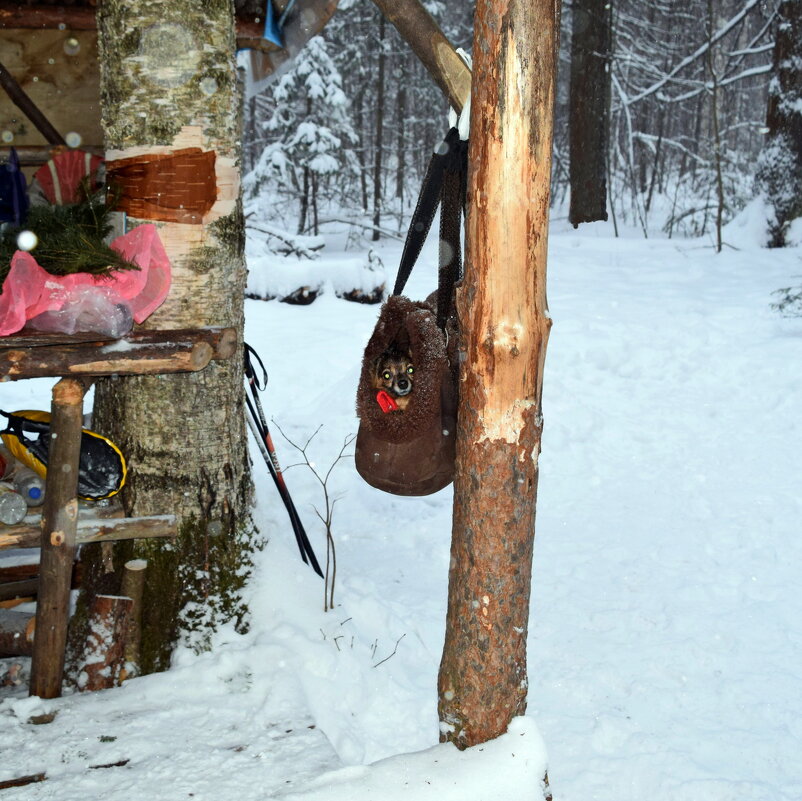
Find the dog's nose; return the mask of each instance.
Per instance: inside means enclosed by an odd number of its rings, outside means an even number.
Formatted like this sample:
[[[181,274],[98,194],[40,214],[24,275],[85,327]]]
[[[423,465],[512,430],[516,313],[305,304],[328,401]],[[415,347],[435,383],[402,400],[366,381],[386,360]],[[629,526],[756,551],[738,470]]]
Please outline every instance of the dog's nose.
[[[397,380],[397,384],[398,388],[402,390],[406,390],[409,386],[409,382],[407,378],[402,377]]]

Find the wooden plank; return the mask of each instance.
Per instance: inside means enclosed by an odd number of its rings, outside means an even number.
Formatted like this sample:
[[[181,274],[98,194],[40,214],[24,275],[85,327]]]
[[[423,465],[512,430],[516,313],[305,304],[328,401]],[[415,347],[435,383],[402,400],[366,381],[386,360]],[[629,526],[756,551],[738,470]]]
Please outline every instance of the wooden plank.
[[[17,565],[9,568],[0,568],[0,605],[4,601],[35,597],[38,593],[39,579],[39,564]],[[81,562],[74,562],[71,578],[71,589],[79,589],[81,582]]]
[[[0,602],[20,599],[25,598],[33,598],[36,594],[38,590],[38,578],[9,582],[0,584]]]
[[[60,697],[69,612],[70,579],[75,555],[78,514],[77,487],[85,384],[75,379],[62,379],[53,388],[51,432],[58,434],[50,439],[49,460],[41,539],[40,584],[36,614],[37,636],[34,641],[30,686],[30,694],[45,698]]]
[[[194,372],[205,368],[212,359],[229,359],[237,349],[237,331],[232,328],[207,328],[195,330],[155,331],[136,331],[121,339],[112,339],[90,334],[69,337],[57,334],[26,333],[0,339],[0,381],[37,377],[77,375],[81,376],[134,375]]]
[[[75,539],[76,545],[134,539],[159,538],[168,538],[175,537],[177,533],[176,517],[172,515],[158,515],[145,517],[123,518],[116,520],[86,519],[77,521]],[[41,526],[24,523],[16,526],[3,527],[0,537],[0,550],[16,548],[32,548],[39,547],[41,540]]]
[[[68,30],[96,30],[95,8],[91,6],[60,5],[50,6],[36,6],[3,1],[0,5],[0,28],[58,29],[63,25]]]
[[[99,64],[96,32],[81,30],[37,29],[10,29],[4,26],[0,31],[0,51],[4,65],[30,100],[43,112],[56,131],[73,146],[103,147],[103,134],[100,123],[99,82]],[[48,140],[24,115],[4,92],[0,92],[0,129],[12,135],[13,139],[6,143],[21,147],[45,145]],[[29,180],[36,170],[25,168]]]

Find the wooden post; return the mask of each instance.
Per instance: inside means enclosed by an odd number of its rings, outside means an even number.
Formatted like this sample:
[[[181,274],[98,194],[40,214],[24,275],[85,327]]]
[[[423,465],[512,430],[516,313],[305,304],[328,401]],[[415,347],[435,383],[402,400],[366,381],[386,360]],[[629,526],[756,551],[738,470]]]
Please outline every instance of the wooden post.
[[[94,691],[111,688],[118,685],[124,661],[124,655],[133,601],[127,597],[98,594],[92,600],[89,616],[89,632],[85,648],[83,665],[78,678],[79,690]]]
[[[85,384],[78,379],[62,379],[53,388],[51,425],[46,492],[42,522],[40,581],[36,614],[36,626],[31,673],[30,694],[48,698],[60,697],[69,610],[70,583],[75,552],[75,537],[78,515],[78,504],[76,496]]]
[[[121,595],[128,597],[132,600],[129,625],[125,648],[124,656],[126,675],[120,678],[129,678],[139,674],[141,634],[142,603],[145,580],[145,573],[147,566],[147,560],[141,559],[134,559],[125,563],[121,585]]]
[[[554,91],[559,24],[555,0],[479,0],[476,13],[472,105],[465,279],[456,299],[461,328],[460,356],[461,368],[453,527],[446,634],[438,685],[441,737],[463,748],[497,737],[505,731],[511,718],[525,712],[527,689],[526,654],[538,463],[542,428],[541,391],[549,322],[546,299],[546,265]]]

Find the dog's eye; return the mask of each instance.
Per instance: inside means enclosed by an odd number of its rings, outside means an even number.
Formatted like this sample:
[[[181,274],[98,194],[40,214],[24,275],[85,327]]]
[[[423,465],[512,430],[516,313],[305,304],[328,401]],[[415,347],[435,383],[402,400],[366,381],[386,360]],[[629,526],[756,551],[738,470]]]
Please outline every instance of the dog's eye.
[[[390,380],[391,378],[392,377],[390,372],[386,371],[383,374],[383,379],[386,380]]]
[[[407,373],[411,375],[412,374],[414,373],[414,367],[410,365],[407,369]]]

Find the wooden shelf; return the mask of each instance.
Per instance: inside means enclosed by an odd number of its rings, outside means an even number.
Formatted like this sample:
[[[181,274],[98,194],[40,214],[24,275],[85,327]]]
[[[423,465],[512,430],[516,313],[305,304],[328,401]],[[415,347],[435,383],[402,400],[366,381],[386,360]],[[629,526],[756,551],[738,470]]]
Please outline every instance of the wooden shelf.
[[[135,331],[119,339],[84,333],[72,335],[52,334],[24,330],[18,334],[0,338],[0,382],[38,377],[93,377],[113,375],[136,375],[193,372],[204,369],[210,361],[230,358],[236,350],[237,336],[234,328],[204,328],[154,331]]]

